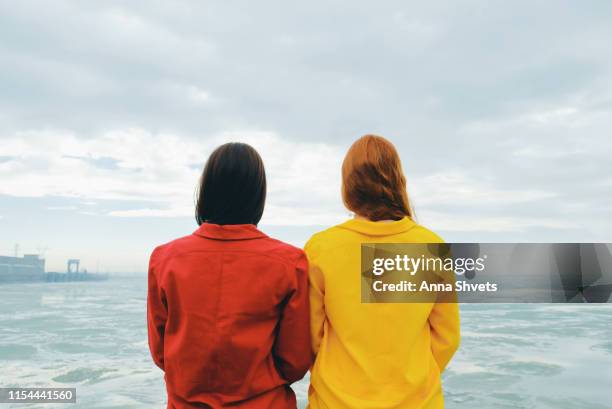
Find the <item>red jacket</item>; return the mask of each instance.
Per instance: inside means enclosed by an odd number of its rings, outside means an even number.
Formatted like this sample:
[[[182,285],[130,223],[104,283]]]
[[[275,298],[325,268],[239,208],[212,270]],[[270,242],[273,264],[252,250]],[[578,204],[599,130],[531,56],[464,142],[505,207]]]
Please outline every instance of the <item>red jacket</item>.
[[[164,371],[168,395],[168,408],[296,408],[295,395],[288,385],[302,378],[310,367],[312,357],[309,329],[307,262],[302,250],[268,237],[253,225],[227,225],[203,224],[195,233],[156,248],[151,256],[149,269],[148,316],[149,346],[155,363]]]

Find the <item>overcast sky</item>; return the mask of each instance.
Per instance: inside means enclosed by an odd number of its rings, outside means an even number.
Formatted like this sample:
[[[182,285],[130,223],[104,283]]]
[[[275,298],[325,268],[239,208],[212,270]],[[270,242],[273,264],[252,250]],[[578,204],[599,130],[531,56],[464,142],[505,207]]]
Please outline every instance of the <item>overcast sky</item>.
[[[144,271],[152,247],[193,230],[193,190],[207,156],[216,145],[231,140],[248,142],[260,151],[267,167],[270,189],[262,229],[300,246],[314,232],[348,217],[339,198],[339,166],[350,143],[365,133],[379,133],[394,142],[400,151],[419,222],[439,232],[447,241],[612,241],[612,3],[603,1],[533,1],[494,2],[484,0],[455,2],[361,2],[145,1],[113,2],[21,1],[0,3],[0,254],[13,254],[16,242],[20,253],[45,252],[50,270],[64,270],[66,258],[80,258],[90,271]]]

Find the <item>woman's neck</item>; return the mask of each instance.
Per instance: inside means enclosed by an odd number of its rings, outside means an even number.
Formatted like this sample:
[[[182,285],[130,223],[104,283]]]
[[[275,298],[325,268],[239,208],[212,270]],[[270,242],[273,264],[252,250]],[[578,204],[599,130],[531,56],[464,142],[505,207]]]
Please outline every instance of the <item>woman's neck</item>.
[[[390,220],[392,219],[386,220],[377,220],[375,221],[363,216],[356,214],[354,215],[354,219],[359,220],[363,220],[380,223],[390,223],[395,221],[397,220]]]

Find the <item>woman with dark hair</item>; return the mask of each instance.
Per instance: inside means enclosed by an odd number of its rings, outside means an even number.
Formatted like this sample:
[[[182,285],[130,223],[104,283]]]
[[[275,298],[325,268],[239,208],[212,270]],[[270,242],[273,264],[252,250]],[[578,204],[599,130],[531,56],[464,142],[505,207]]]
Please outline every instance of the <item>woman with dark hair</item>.
[[[152,253],[149,266],[148,315],[149,345],[154,362],[164,371],[168,395],[168,408],[296,408],[296,398],[289,384],[302,378],[310,367],[312,356],[309,334],[307,260],[301,250],[267,236],[256,227],[262,216],[266,195],[266,178],[263,163],[258,153],[248,145],[240,143],[228,143],[217,148],[208,159],[201,178],[196,208],[196,219],[200,227],[192,234],[158,247]]]
[[[380,136],[366,135],[355,142],[348,151],[342,166],[342,195],[345,206],[356,215],[353,219],[314,235],[306,245],[309,266],[312,344],[316,357],[311,373],[311,386],[309,392],[309,408],[314,409],[354,409],[358,408],[381,409],[438,409],[444,407],[440,375],[458,347],[459,339],[459,317],[457,303],[415,303],[373,304],[361,303],[361,243],[439,243],[443,240],[434,233],[414,222],[413,213],[406,191],[406,182],[397,152],[390,142]]]

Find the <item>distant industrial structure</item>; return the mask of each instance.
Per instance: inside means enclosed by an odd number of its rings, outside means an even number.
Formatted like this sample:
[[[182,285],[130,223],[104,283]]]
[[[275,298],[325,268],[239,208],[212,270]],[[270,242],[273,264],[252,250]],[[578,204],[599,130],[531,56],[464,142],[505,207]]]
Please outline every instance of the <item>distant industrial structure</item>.
[[[0,256],[0,282],[21,282],[42,281],[46,279],[45,266],[45,260],[34,254],[26,254],[22,257]]]
[[[43,281],[52,282],[81,281],[99,281],[108,279],[108,274],[88,273],[86,269],[80,271],[80,260],[76,259],[69,259],[67,262],[67,268],[65,272],[45,272],[45,259],[36,254],[26,254],[22,257],[12,256],[0,256],[0,283],[23,282],[39,282]]]

